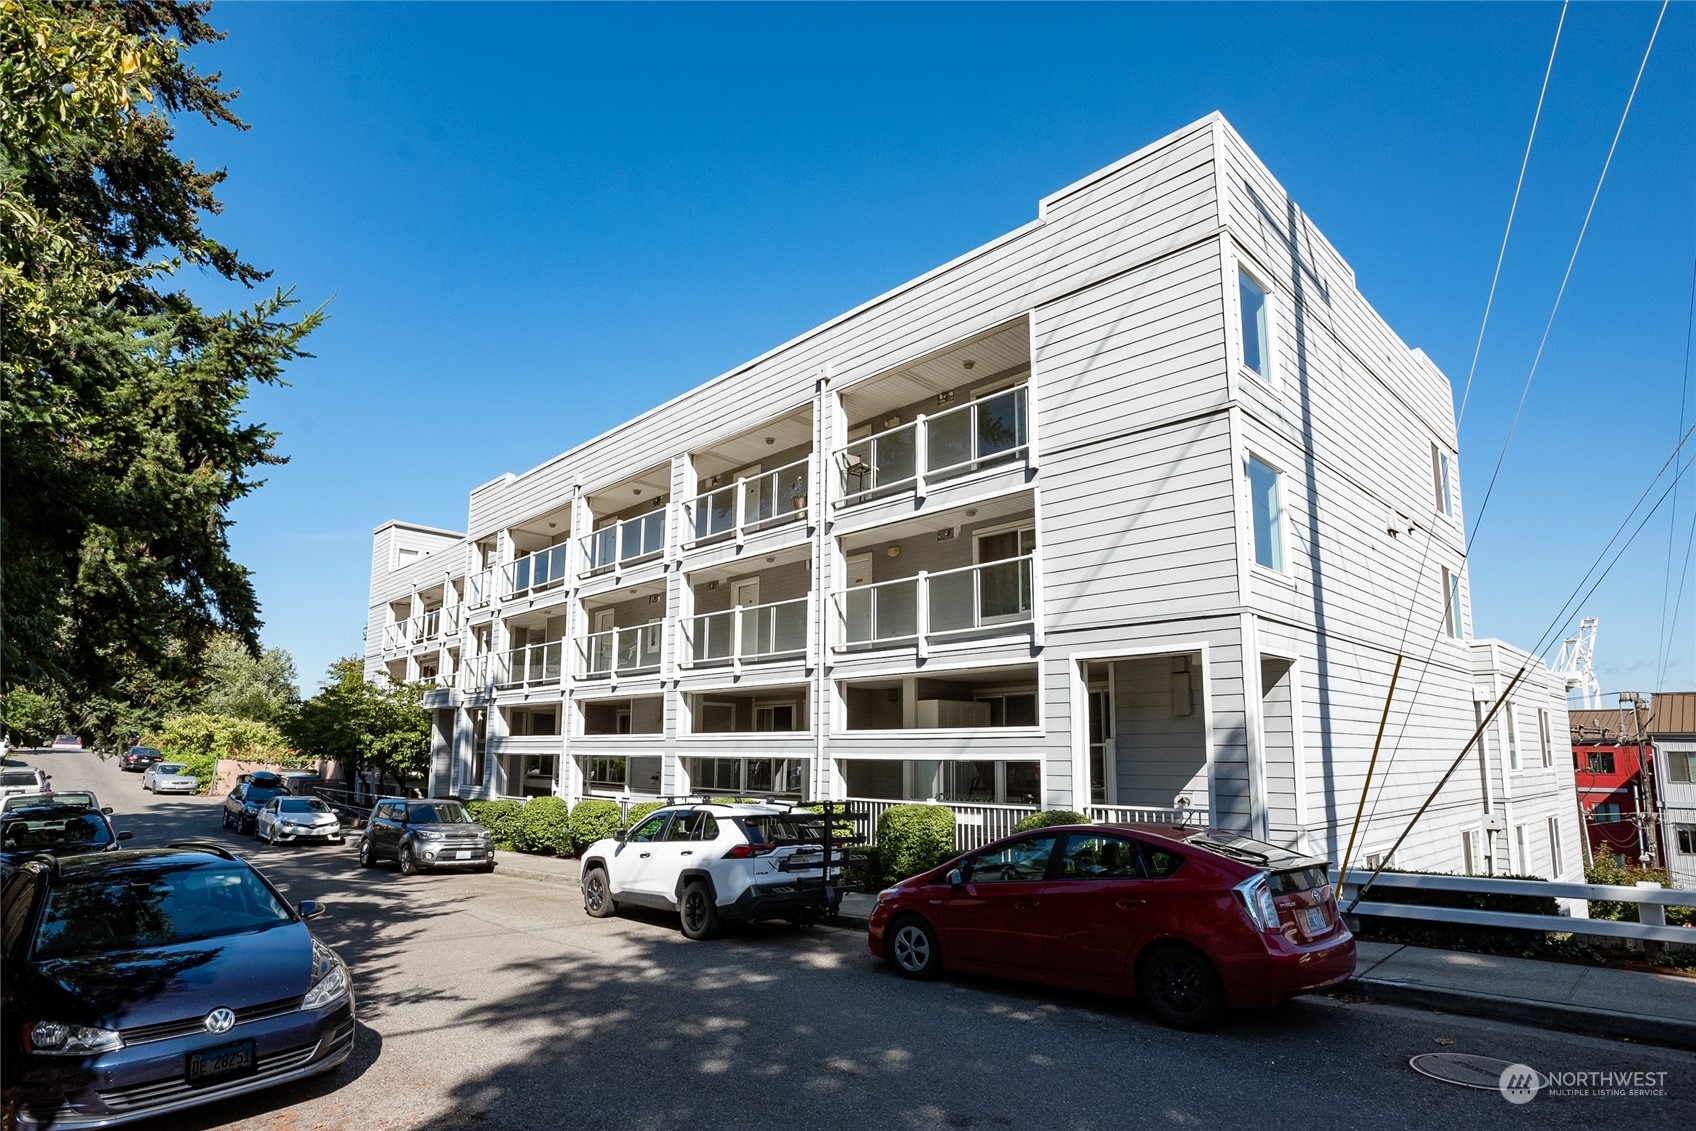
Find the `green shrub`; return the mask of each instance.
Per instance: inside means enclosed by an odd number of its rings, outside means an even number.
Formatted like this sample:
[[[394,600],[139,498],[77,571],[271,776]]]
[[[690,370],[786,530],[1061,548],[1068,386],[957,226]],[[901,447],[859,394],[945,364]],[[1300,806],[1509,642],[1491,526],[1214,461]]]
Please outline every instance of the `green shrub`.
[[[876,840],[884,879],[894,882],[925,872],[955,855],[955,815],[949,807],[941,805],[899,805],[885,811],[878,820]]]
[[[511,820],[513,846],[517,851],[529,853],[563,855],[571,851],[570,805],[562,799],[550,795],[530,798]]]
[[[195,793],[204,794],[209,792],[216,774],[216,765],[218,758],[216,754],[208,753],[204,754],[196,754],[175,760],[181,761],[184,768],[182,772],[199,778]]]
[[[1086,815],[1074,811],[1058,810],[1035,813],[1019,821],[1013,828],[1014,833],[1060,825],[1078,825],[1092,823]]]
[[[625,818],[624,827],[632,827],[648,815],[664,807],[666,803],[658,801],[647,801],[630,806]]]
[[[157,747],[167,760],[185,763],[188,772],[200,777],[198,792],[207,793],[213,783],[217,759],[222,758],[290,767],[310,765],[310,761],[293,749],[279,730],[271,725],[237,717],[204,713],[175,716],[144,736],[142,744]]]
[[[1550,938],[1550,933],[1564,933],[1570,921],[1559,916],[1557,902],[1553,896],[1515,895],[1406,888],[1373,885],[1364,901],[1542,915],[1550,917],[1549,933],[1524,929],[1393,919],[1362,915],[1360,936],[1376,940],[1446,949],[1534,957],[1568,949]],[[1385,874],[1452,875],[1408,869],[1384,869]],[[1493,878],[1540,881],[1547,882],[1544,876],[1504,875]],[[1348,903],[1339,901],[1345,913]]]
[[[620,826],[621,814],[620,806],[613,801],[602,799],[583,799],[571,808],[569,820],[573,853],[580,854],[593,843],[614,834]]]
[[[517,836],[516,825],[517,819],[523,808],[523,803],[515,800],[475,800],[466,802],[466,808],[472,819],[490,830],[497,849],[509,851],[514,849]]]
[[[1601,854],[1585,870],[1586,883],[1631,887],[1640,882],[1654,882],[1666,887],[1672,887],[1668,872],[1636,865],[1620,864],[1612,854]],[[1639,922],[1638,904],[1621,901],[1597,901],[1588,902],[1590,918],[1631,922]],[[1696,925],[1696,908],[1669,907],[1664,908],[1667,925]]]

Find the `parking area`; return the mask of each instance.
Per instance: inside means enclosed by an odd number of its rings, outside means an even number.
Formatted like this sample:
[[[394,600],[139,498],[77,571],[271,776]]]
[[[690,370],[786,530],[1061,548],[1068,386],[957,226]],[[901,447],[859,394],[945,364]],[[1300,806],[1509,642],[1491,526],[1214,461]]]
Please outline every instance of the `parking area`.
[[[1498,1094],[1436,1083],[1410,1071],[1408,1057],[1445,1048],[1554,1067],[1667,1070],[1668,1096],[1612,1099],[1544,1097],[1534,1107],[1540,1125],[1582,1127],[1622,1118],[1644,1127],[1680,1127],[1696,1093],[1696,1073],[1687,1054],[1331,998],[1300,999],[1273,1013],[1241,1015],[1211,1034],[1186,1034],[1163,1028],[1137,1004],[959,977],[919,984],[901,980],[869,957],[860,931],[759,925],[706,944],[683,939],[674,916],[636,911],[606,921],[586,918],[575,886],[509,875],[441,874],[401,877],[392,864],[368,871],[356,866],[354,845],[272,847],[221,829],[216,799],[146,795],[139,778],[87,754],[43,754],[60,788],[94,788],[138,845],[209,839],[248,856],[293,899],[322,898],[330,910],[312,926],[347,959],[355,979],[360,1030],[351,1062],[332,1074],[172,1118],[173,1129],[415,1129],[668,1128],[779,1124],[889,1128],[1121,1128],[1131,1126],[1398,1127],[1495,1126],[1520,1113]]]

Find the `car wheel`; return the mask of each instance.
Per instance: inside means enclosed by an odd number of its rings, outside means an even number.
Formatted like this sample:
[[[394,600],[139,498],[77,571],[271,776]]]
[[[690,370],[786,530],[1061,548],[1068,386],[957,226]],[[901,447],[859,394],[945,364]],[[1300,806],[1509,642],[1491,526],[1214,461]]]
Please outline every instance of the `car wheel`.
[[[932,980],[941,973],[940,949],[935,931],[928,922],[917,916],[906,916],[894,922],[885,942],[885,958],[902,976],[917,980]]]
[[[373,867],[376,862],[372,842],[367,838],[362,838],[358,846],[358,861],[361,866],[366,868]]]
[[[418,865],[412,844],[403,842],[399,851],[399,871],[404,876],[411,876],[416,874],[418,870]]]
[[[612,899],[607,875],[603,868],[593,867],[584,875],[583,885],[584,907],[586,912],[590,917],[603,918],[616,914],[617,909],[616,902]]]
[[[221,817],[222,827],[227,830],[232,827],[231,822],[230,815],[227,809],[221,811]]]
[[[696,881],[685,887],[679,905],[682,933],[691,940],[705,940],[714,937],[718,932],[720,924],[719,914],[710,889],[704,882]]]
[[[1138,994],[1160,1021],[1175,1028],[1193,1030],[1209,1028],[1220,1020],[1225,1010],[1225,997],[1222,984],[1213,965],[1203,954],[1192,947],[1178,944],[1164,944],[1153,949],[1140,964],[1137,981]]]

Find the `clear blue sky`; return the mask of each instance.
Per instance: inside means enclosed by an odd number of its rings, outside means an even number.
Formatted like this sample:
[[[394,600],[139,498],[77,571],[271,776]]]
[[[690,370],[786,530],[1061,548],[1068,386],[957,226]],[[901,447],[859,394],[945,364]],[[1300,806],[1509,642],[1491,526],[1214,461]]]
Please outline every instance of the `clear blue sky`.
[[[194,51],[199,68],[223,71],[251,132],[184,125],[179,145],[200,163],[230,170],[214,232],[333,316],[283,389],[258,392],[251,414],[278,429],[290,463],[235,509],[234,550],[255,572],[269,643],[292,651],[309,694],[332,658],[362,652],[372,528],[391,517],[463,530],[470,487],[543,460],[1033,218],[1039,198],[1213,110],[1221,109],[1356,269],[1360,288],[1399,334],[1464,383],[1559,11],[1559,5],[524,5],[218,3],[211,18],[230,38]],[[1696,6],[1669,10],[1473,552],[1475,632],[1531,647],[1677,440],[1696,240]],[[1469,514],[1476,514],[1659,5],[1585,3],[1570,10],[1462,435],[1461,467]],[[1653,689],[1662,648],[1670,525],[1665,507],[1582,612],[1602,618],[1597,661],[1604,689]],[[1696,580],[1687,572],[1664,688],[1696,688]],[[1679,492],[1673,590],[1696,505],[1696,473]],[[231,287],[191,277],[204,300],[230,302]]]

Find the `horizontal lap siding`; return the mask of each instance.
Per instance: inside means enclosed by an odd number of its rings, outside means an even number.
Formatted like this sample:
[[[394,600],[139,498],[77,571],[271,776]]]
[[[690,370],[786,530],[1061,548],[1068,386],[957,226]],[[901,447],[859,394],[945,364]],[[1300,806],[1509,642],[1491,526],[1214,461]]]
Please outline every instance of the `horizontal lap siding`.
[[[746,421],[771,418],[811,399],[814,379],[827,364],[839,386],[884,372],[950,343],[1018,316],[1055,295],[1123,270],[1162,251],[1197,241],[1215,228],[1217,217],[1211,161],[1213,124],[1197,124],[1049,209],[1043,222],[1030,225],[785,346],[742,369],[719,378],[527,474],[481,487],[472,495],[469,529],[474,538],[540,513],[568,497],[574,477],[590,489],[741,428]]]

